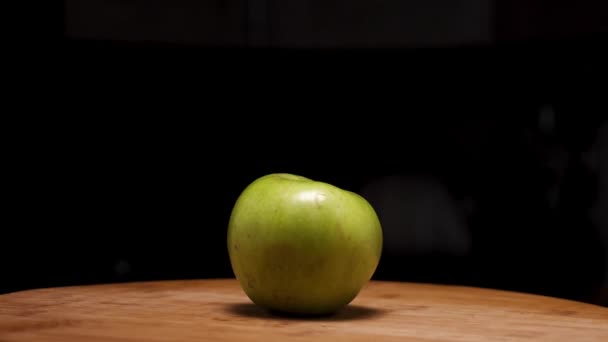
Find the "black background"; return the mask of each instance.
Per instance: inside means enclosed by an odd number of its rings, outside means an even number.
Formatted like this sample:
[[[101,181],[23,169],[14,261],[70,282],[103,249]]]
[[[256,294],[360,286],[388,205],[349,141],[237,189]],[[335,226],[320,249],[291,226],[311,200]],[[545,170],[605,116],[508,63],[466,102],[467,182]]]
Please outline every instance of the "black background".
[[[292,172],[359,192],[389,176],[406,182],[388,197],[407,196],[402,209],[404,222],[439,222],[453,228],[444,209],[417,211],[416,203],[438,196],[462,218],[461,232],[469,241],[468,247],[453,253],[455,241],[435,233],[422,247],[407,241],[417,229],[431,229],[423,224],[399,225],[386,219],[392,246],[386,249],[375,278],[485,286],[552,295],[605,304],[606,222],[595,219],[589,212],[602,206],[600,184],[606,170],[589,161],[605,153],[597,142],[605,138],[605,83],[591,84],[605,68],[598,47],[606,42],[605,7],[602,2],[496,1],[487,7],[487,19],[463,20],[467,7],[447,10],[440,0],[413,16],[396,2],[383,1],[384,9],[372,12],[356,2],[310,2],[309,14],[272,1],[258,9],[244,1],[197,2],[116,1],[66,2],[64,47],[63,98],[66,109],[76,111],[73,119],[48,120],[47,138],[33,143],[21,176],[26,177],[21,220],[4,229],[25,242],[3,256],[0,292],[48,286],[160,279],[232,277],[225,244],[228,215],[240,191],[255,178],[271,172]],[[416,22],[399,26],[398,11]],[[388,211],[381,203],[372,201],[382,218]],[[471,22],[472,27],[452,32],[464,22]],[[444,26],[433,25],[432,19],[445,19]]]

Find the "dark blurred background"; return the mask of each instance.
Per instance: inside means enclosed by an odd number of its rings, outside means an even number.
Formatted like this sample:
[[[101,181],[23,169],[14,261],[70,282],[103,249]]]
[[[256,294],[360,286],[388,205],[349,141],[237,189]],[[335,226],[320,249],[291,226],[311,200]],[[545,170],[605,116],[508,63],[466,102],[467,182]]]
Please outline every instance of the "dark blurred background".
[[[63,77],[73,90],[64,95],[67,106],[81,113],[69,135],[55,134],[58,144],[39,145],[30,177],[38,186],[29,199],[40,206],[23,217],[17,229],[31,241],[17,253],[5,253],[1,261],[0,292],[40,287],[160,279],[232,277],[225,244],[227,222],[233,202],[248,183],[269,172],[290,172],[325,181],[363,194],[376,208],[384,225],[385,249],[375,279],[473,285],[544,294],[608,305],[608,130],[605,81],[592,83],[604,66],[602,57],[579,54],[595,52],[606,43],[608,6],[606,1],[486,0],[367,1],[315,0],[212,1],[66,0],[64,41],[74,73]],[[268,77],[274,84],[264,86],[265,76],[253,81],[233,70],[272,68],[272,63],[238,65],[237,53],[260,61],[282,55],[281,73],[297,75],[303,64],[291,63],[299,53],[317,61],[357,55],[360,51],[386,53],[392,63],[400,60],[407,67],[399,72],[382,70],[394,83],[357,83],[359,75],[375,73],[351,61],[342,71],[345,78],[321,72],[305,78],[317,82],[308,85],[289,77]],[[195,82],[193,86],[178,85],[195,93],[161,100],[175,84],[164,82],[173,70],[159,58],[178,50],[188,66],[198,57],[201,65],[182,78]],[[473,62],[459,64],[423,62],[427,55],[409,54],[421,47],[464,60],[472,55]],[[501,47],[514,48],[517,62],[475,63]],[[206,76],[221,81],[221,91],[198,91]],[[562,63],[564,50],[580,58],[572,63]],[[195,115],[197,123],[176,119],[177,113]],[[139,97],[131,93],[139,86],[149,92]],[[162,111],[157,120],[149,116],[153,109]],[[335,87],[344,87],[344,93],[334,95]],[[134,112],[145,116],[126,120]],[[246,54],[267,47],[262,54]]]

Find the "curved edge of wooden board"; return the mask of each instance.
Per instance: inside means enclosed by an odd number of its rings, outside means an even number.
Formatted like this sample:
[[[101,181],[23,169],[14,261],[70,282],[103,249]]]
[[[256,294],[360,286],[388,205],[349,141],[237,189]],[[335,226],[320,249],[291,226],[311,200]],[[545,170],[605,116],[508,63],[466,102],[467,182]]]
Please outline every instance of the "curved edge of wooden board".
[[[515,292],[501,289],[452,284],[440,284],[417,282],[407,282],[380,280],[371,279],[352,302],[357,301],[364,297],[397,298],[401,289],[407,289],[407,292],[414,292],[419,295],[424,294],[429,295],[443,293],[449,293],[454,297],[458,297],[462,300],[476,298],[480,300],[501,300],[529,302],[550,302],[555,305],[574,306],[590,309],[608,310],[608,308],[595,304],[539,294],[523,292]],[[91,284],[36,288],[11,292],[0,295],[0,300],[17,297],[28,297],[37,293],[53,292],[53,293],[102,291],[107,290],[111,291],[135,289],[142,291],[148,291],[175,290],[181,288],[202,288],[233,292],[237,292],[244,296],[246,296],[237,280],[233,278],[194,278],[192,279],[157,280]]]

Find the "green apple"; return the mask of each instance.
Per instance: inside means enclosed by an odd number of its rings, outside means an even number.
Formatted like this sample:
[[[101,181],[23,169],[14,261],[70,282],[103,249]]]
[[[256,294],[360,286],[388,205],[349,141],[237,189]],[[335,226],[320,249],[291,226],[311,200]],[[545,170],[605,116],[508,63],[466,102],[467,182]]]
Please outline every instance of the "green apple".
[[[367,200],[355,193],[330,184],[291,174],[275,173],[260,177],[247,186],[237,199],[230,216],[227,237],[227,245],[232,269],[243,290],[252,302],[262,307],[279,312],[297,314],[330,314],[349,304],[372,277],[379,263],[382,251],[383,239],[381,224],[375,210]]]

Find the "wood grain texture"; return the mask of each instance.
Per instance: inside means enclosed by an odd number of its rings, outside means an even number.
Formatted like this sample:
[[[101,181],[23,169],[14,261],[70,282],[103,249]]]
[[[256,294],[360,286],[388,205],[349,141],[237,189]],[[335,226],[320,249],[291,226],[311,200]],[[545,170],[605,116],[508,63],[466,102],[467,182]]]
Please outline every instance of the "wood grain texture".
[[[350,305],[335,315],[317,318],[301,318],[276,316],[252,304],[234,279],[219,279],[115,284],[30,290],[0,296],[0,342],[26,341],[30,342],[45,341],[112,341],[130,342],[135,341],[321,341],[514,341],[608,341],[608,309],[588,304],[540,296],[466,287],[372,281]]]

